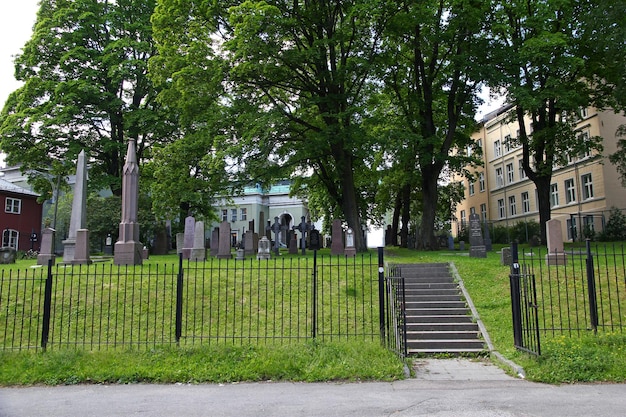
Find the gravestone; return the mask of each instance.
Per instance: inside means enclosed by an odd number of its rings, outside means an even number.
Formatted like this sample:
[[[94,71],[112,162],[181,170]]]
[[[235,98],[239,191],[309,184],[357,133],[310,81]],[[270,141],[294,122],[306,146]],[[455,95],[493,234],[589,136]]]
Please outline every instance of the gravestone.
[[[355,257],[356,253],[355,243],[354,236],[354,232],[352,228],[348,228],[346,232],[346,244],[344,252],[345,256]]]
[[[321,239],[319,231],[315,229],[312,229],[310,233],[309,243],[310,245],[310,249],[315,251],[320,249],[321,247]]]
[[[274,217],[274,224],[270,226],[268,226],[270,231],[275,234],[274,235],[274,248],[275,254],[277,257],[280,253],[279,254],[280,236],[280,232],[286,229],[286,228],[281,225],[278,217]]]
[[[302,215],[301,219],[301,223],[298,225],[293,227],[293,230],[299,230],[301,233],[300,248],[303,256],[304,255],[306,254],[305,247],[306,249],[306,237],[312,228],[311,224],[306,222],[306,217]]]
[[[89,253],[89,230],[85,229],[79,229],[76,233],[76,242],[75,249],[74,258],[71,263],[74,264],[91,264]]]
[[[76,178],[72,203],[72,208],[68,233],[67,237],[63,242],[63,263],[71,263],[75,259],[77,230],[86,228],[86,211],[87,189],[87,167],[84,149],[79,154],[77,159]],[[87,244],[87,253],[88,251],[88,242],[81,241],[81,244]],[[85,248],[80,248],[81,253],[85,253]]]
[[[485,249],[482,233],[482,228],[480,220],[479,215],[475,213],[469,215],[469,228],[470,250],[470,257],[479,258],[486,258],[486,247]]]
[[[341,221],[336,219],[332,223],[331,240],[332,238],[331,245],[331,255],[340,255],[344,254],[343,233],[342,227],[341,225]]]
[[[447,242],[448,250],[453,250],[455,249],[454,244],[454,239],[452,235],[449,235],[447,238]]]
[[[258,249],[257,258],[259,260],[268,260],[271,258],[270,251],[271,242],[270,241],[266,236],[263,236],[259,241],[259,245]]]
[[[465,249],[465,241],[460,241],[459,244],[460,251],[465,251],[466,247]]]
[[[512,255],[511,248],[509,247],[503,247],[501,250],[501,265],[506,266],[510,266],[512,263]]]
[[[194,242],[194,236],[196,224],[195,218],[190,215],[185,218],[184,231],[184,237],[183,242],[182,253],[183,259],[191,259],[191,252],[193,248]]]
[[[37,257],[37,265],[47,265],[49,260],[52,260],[52,264],[56,264],[55,263],[56,256],[54,252],[55,230],[50,228],[45,228],[42,232],[41,240],[41,244],[40,251]]]
[[[561,221],[557,219],[552,219],[546,222],[546,233],[548,252],[546,259],[547,265],[565,265],[567,260],[566,254],[564,252],[564,248],[562,234]]]
[[[163,227],[164,228],[158,228],[155,233],[155,242],[153,248],[153,254],[158,255],[166,255],[168,252],[168,236],[167,229]]]
[[[125,163],[123,168],[122,187],[122,216],[119,228],[119,236],[114,249],[114,263],[117,265],[138,265],[142,264],[143,256],[143,245],[139,240],[139,224],[137,220],[138,206],[138,195],[139,167],[137,163],[135,141],[129,139]]]
[[[295,233],[291,233],[291,237],[289,243],[289,254],[296,254],[298,253],[298,249],[297,234]]]
[[[183,250],[184,242],[184,233],[177,233],[176,236],[176,250],[177,254],[181,254]]]
[[[244,245],[245,255],[252,255],[256,253],[258,249],[258,234],[254,233],[252,228],[244,234]]]
[[[0,264],[11,264],[16,262],[17,255],[17,251],[14,248],[10,247],[3,247],[1,248],[0,249]]]
[[[219,251],[219,227],[215,227],[212,232],[210,242],[210,256],[215,257],[218,255]]]
[[[229,221],[223,221],[219,227],[219,244],[217,258],[222,259],[232,259],[231,248],[231,227]]]
[[[106,239],[105,241],[104,254],[107,255],[112,255],[113,253],[113,244],[111,234],[108,234]]]
[[[205,237],[204,226],[204,221],[198,221],[195,225],[193,247],[190,253],[190,259],[196,261],[205,261],[206,259]]]

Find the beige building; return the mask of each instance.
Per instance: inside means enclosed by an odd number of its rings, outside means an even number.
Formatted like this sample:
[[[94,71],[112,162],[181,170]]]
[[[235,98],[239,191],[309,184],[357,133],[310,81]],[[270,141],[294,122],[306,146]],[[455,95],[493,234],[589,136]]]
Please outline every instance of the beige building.
[[[622,124],[626,124],[626,117],[622,114],[616,114],[612,111],[600,111],[591,108],[581,110],[576,127],[578,137],[582,140],[596,136],[603,137],[603,153],[589,152],[568,156],[568,164],[554,168],[550,191],[552,212],[551,217],[562,221],[564,239],[569,241],[580,239],[586,230],[601,231],[612,207],[626,210],[626,190],[623,186],[614,165],[609,162],[608,156],[617,150],[616,129]],[[485,116],[478,131],[473,136],[482,150],[484,166],[474,170],[477,179],[473,182],[456,176],[455,181],[463,181],[465,188],[465,200],[458,205],[456,212],[457,227],[452,228],[455,234],[468,222],[470,213],[478,213],[482,220],[494,225],[511,226],[521,221],[539,221],[536,189],[534,183],[527,178],[522,167],[522,148],[515,140],[519,133],[518,122],[511,116],[512,106],[506,106]],[[529,118],[526,127],[526,132],[533,132]]]

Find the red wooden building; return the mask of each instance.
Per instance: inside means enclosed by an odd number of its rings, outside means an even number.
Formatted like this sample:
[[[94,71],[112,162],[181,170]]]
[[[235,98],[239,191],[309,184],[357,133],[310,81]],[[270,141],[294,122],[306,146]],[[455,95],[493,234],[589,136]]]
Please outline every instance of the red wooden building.
[[[42,219],[42,205],[37,202],[38,194],[0,178],[0,201],[2,205],[0,208],[0,230],[2,233],[2,247],[12,247],[16,249],[25,251],[32,248],[39,251]],[[36,240],[32,240],[33,234],[36,234]]]

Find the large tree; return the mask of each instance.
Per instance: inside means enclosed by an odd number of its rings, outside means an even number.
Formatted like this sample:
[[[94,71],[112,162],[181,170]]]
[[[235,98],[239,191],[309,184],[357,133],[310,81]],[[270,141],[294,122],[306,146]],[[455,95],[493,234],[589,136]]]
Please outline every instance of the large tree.
[[[25,172],[36,172],[53,163],[55,172],[66,161],[71,161],[84,148],[90,155],[90,186],[99,189],[106,187],[118,195],[121,190],[121,174],[124,161],[125,140],[132,139],[136,140],[139,158],[152,143],[168,140],[175,127],[171,120],[171,113],[165,113],[156,102],[156,91],[147,75],[147,61],[155,53],[150,20],[156,0],[41,0],[33,35],[15,60],[16,78],[24,83],[7,101],[0,119],[0,149],[6,153],[8,164],[20,164]]]
[[[382,2],[371,0],[271,1],[219,2],[210,4],[168,0],[161,0],[155,16],[157,38],[163,51],[176,51],[168,56],[173,63],[178,63],[193,50],[211,50],[212,61],[225,59],[230,68],[223,82],[226,93],[220,102],[230,107],[236,116],[233,125],[235,132],[228,142],[230,153],[248,181],[265,182],[280,177],[301,177],[312,190],[322,188],[350,227],[359,231],[362,226],[362,192],[360,175],[371,170],[370,136],[360,128],[363,112],[364,99],[370,79],[372,63],[378,50],[384,15],[380,8]],[[179,39],[166,36],[168,21],[174,21],[190,30]],[[192,79],[181,90],[180,99],[206,94]],[[354,243],[361,250],[365,249],[365,241],[358,232]],[[160,67],[173,66],[164,62]],[[196,74],[189,63],[188,70]]]
[[[554,1],[532,0],[514,0],[500,3],[497,9],[500,23],[496,36],[501,46],[501,54],[494,61],[504,76],[498,85],[506,90],[508,101],[515,106],[515,116],[520,128],[518,140],[523,150],[523,166],[528,178],[535,183],[537,191],[542,241],[546,239],[546,222],[551,218],[550,195],[552,172],[555,166],[568,164],[568,156],[575,156],[584,151],[601,150],[600,138],[591,138],[582,142],[575,130],[575,124],[579,117],[581,109],[591,105],[601,108],[610,103],[611,94],[607,94],[606,69],[621,64],[592,46],[593,33],[600,33],[617,22],[606,17],[592,19],[593,14],[606,2],[602,0],[562,0]],[[598,59],[610,60],[601,64],[596,63]],[[525,123],[529,117],[532,125]]]
[[[407,0],[397,2],[382,47],[385,60],[381,72],[386,94],[391,97],[389,122],[396,121],[389,129],[400,144],[395,159],[399,171],[406,173],[397,180],[396,210],[402,221],[401,237],[405,243],[410,213],[411,200],[421,195],[421,218],[417,246],[422,249],[432,250],[439,246],[435,236],[435,222],[439,196],[440,178],[445,168],[457,170],[469,163],[476,162],[463,150],[471,144],[470,136],[475,126],[474,117],[478,91],[490,72],[487,59],[491,2],[467,0],[438,0],[426,1]]]

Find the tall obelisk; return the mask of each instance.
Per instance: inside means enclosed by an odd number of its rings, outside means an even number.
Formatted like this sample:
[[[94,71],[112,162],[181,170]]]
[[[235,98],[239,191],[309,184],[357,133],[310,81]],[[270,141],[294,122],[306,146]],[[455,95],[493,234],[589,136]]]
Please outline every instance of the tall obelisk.
[[[138,196],[139,168],[137,162],[135,141],[132,138],[128,143],[128,147],[125,162],[123,169],[122,186],[122,210],[121,222],[119,226],[119,236],[114,249],[114,263],[117,265],[140,265],[142,262],[142,250],[143,246],[139,240],[139,223],[137,223],[138,203]]]
[[[85,154],[83,149],[79,154],[77,160],[76,176],[73,197],[71,214],[68,234],[67,239],[63,241],[63,263],[73,263],[76,251],[77,235],[77,230],[84,230],[86,227],[86,208],[87,186],[87,174]],[[82,242],[83,246],[86,243]]]

